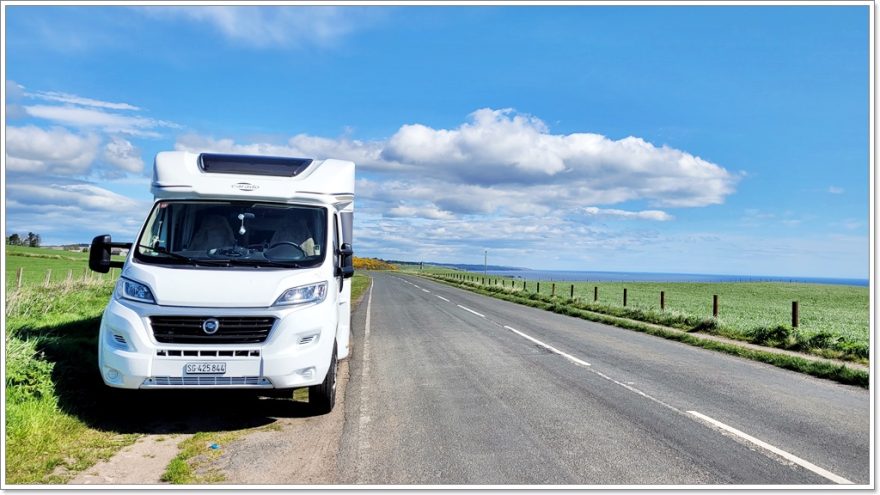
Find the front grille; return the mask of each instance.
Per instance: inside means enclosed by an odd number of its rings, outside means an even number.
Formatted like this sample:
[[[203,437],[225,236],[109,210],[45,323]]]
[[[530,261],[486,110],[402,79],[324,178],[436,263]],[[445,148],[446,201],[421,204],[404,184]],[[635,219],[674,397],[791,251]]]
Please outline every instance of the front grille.
[[[151,316],[150,321],[155,339],[161,343],[190,344],[247,344],[264,342],[276,320],[274,317],[214,317],[206,316],[202,317],[184,316]],[[220,324],[215,334],[206,334],[202,327],[205,320],[215,318]]]
[[[268,385],[268,381],[257,376],[235,377],[201,376],[167,377],[160,376],[147,379],[144,384],[150,386],[223,386],[246,385]]]

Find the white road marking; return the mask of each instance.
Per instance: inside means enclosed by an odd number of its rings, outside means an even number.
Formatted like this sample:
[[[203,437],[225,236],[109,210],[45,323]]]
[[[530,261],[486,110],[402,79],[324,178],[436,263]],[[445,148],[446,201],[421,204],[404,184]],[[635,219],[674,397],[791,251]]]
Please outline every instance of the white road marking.
[[[363,466],[363,471],[359,471],[359,478],[362,480],[367,479],[363,476],[369,471],[369,467],[365,463],[369,460],[368,453],[370,450],[370,446],[369,442],[366,438],[366,427],[370,420],[369,409],[370,399],[368,383],[370,359],[370,345],[369,340],[371,324],[371,309],[372,291],[374,283],[371,281],[367,304],[365,325],[363,337],[363,360],[360,391],[361,402],[358,432],[358,448],[359,466]]]
[[[430,291],[426,289],[421,289],[422,291],[426,293],[430,293]]]
[[[449,302],[450,302],[449,300],[442,296],[436,295],[435,296],[444,301]]]
[[[584,366],[591,366],[589,363],[573,356],[557,349],[526,334],[509,326],[504,325],[504,328],[517,334],[563,357],[576,364]]]
[[[420,288],[421,287],[415,284],[411,284],[416,288]]]
[[[771,452],[810,471],[838,484],[853,484],[853,482],[813,464],[790,453],[773,446],[721,422],[695,411],[686,411],[690,414],[718,428],[733,434],[763,449]]]
[[[480,317],[485,318],[485,315],[482,314],[475,311],[471,309],[461,305],[457,305],[458,307],[474,314]]]

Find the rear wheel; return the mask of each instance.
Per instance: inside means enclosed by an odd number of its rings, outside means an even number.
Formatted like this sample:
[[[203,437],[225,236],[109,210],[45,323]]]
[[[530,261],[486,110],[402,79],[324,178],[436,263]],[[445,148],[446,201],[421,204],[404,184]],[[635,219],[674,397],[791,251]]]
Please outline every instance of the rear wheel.
[[[336,389],[337,381],[337,372],[338,366],[336,345],[334,343],[330,366],[324,381],[321,384],[309,387],[309,403],[314,412],[318,414],[326,414],[332,411],[335,404]]]

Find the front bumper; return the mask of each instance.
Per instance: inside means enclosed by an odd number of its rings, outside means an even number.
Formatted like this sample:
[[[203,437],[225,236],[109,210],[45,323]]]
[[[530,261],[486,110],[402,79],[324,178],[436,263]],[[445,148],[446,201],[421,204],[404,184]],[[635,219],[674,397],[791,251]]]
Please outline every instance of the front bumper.
[[[99,337],[99,368],[104,381],[108,386],[127,389],[214,388],[246,388],[250,389],[295,388],[321,384],[329,368],[338,319],[333,302],[328,300],[316,305],[288,308],[203,308],[169,307],[118,300],[113,298],[102,316]],[[153,335],[149,317],[158,315],[219,317],[230,316],[271,316],[277,319],[264,342],[257,344],[168,344],[157,342]],[[226,371],[221,374],[187,374],[186,363],[225,363]]]

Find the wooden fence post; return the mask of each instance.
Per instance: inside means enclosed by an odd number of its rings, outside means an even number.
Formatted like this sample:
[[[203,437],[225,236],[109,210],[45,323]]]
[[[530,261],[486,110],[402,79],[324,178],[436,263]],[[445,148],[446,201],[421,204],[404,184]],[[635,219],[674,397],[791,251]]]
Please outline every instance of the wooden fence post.
[[[526,282],[527,281],[523,280],[523,290],[526,291]]]
[[[574,286],[575,285],[571,284],[570,291],[570,299],[574,299]]]
[[[537,282],[536,285],[536,293],[540,293],[540,282]]]
[[[17,288],[21,289],[22,285],[23,271],[23,267],[19,267],[17,271]]]
[[[665,310],[665,293],[666,292],[662,291],[660,293],[660,307],[661,311]]]
[[[554,282],[551,286],[551,297],[555,297],[555,284]]]
[[[792,301],[792,327],[796,329],[799,325],[799,305],[798,301]]]
[[[624,307],[627,306],[627,290],[625,287],[623,290],[623,305]]]
[[[718,295],[713,295],[713,318],[717,318],[719,313],[718,302]]]
[[[47,269],[47,271],[44,284],[45,287],[48,287],[50,283],[52,269]]]
[[[594,286],[594,302],[597,302],[598,300],[598,286]]]

